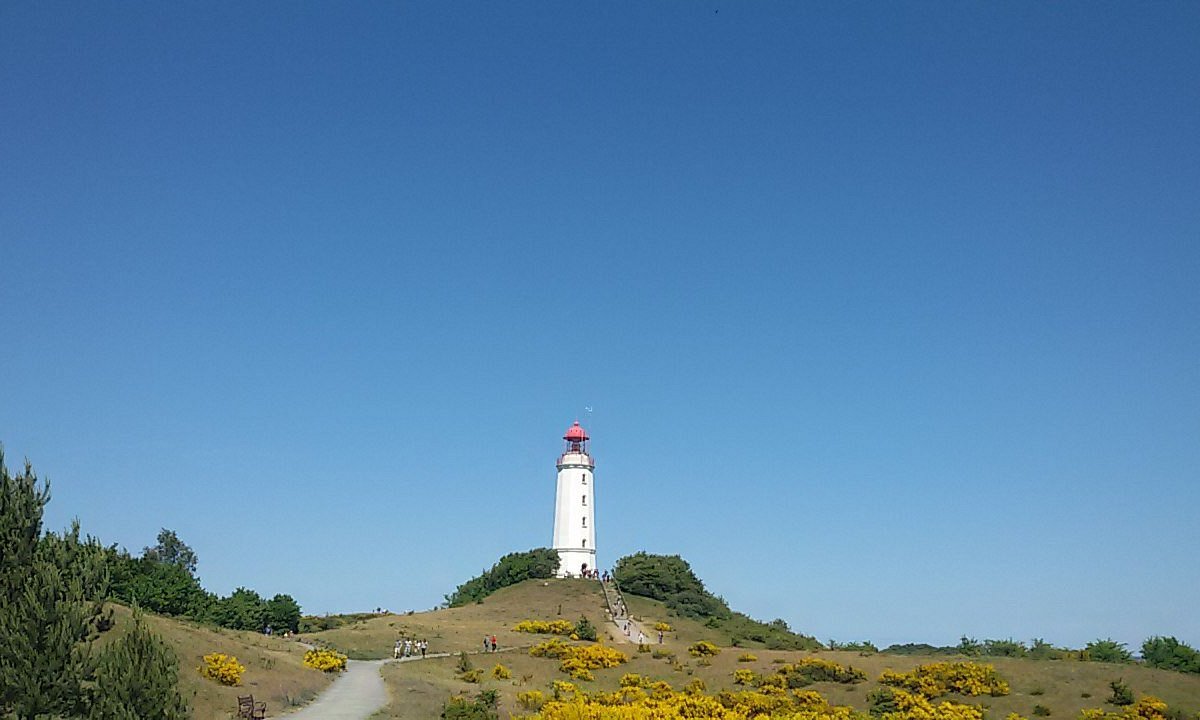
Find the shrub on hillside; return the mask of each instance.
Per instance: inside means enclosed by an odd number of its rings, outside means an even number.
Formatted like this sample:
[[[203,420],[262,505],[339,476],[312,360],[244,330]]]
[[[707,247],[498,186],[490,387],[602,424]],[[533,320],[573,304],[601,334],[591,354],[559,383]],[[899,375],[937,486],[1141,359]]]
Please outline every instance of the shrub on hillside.
[[[498,716],[496,709],[498,694],[493,690],[484,690],[473,701],[461,696],[451,697],[445,704],[440,717],[444,720],[497,720]]]
[[[202,676],[228,686],[237,686],[241,684],[242,675],[246,669],[244,665],[240,664],[235,656],[217,652],[203,656],[203,664],[198,669]]]
[[[502,680],[511,678],[511,671],[506,667],[503,664],[497,663],[493,668],[491,672],[492,679]]]
[[[846,684],[852,684],[864,681],[867,677],[863,671],[851,666],[844,666],[838,663],[820,658],[803,658],[797,662],[782,665],[774,672],[786,679],[785,686],[792,688],[801,687],[816,682],[834,682]]]
[[[565,620],[544,621],[540,620],[525,620],[516,624],[512,629],[517,632],[537,634],[569,635],[575,631],[576,626]]]
[[[1083,659],[1098,662],[1126,663],[1132,661],[1132,655],[1126,648],[1124,643],[1119,643],[1111,639],[1098,640],[1089,643],[1085,646]]]
[[[1110,681],[1109,685],[1111,692],[1110,696],[1107,701],[1111,704],[1118,706],[1127,706],[1132,705],[1135,701],[1135,695],[1132,689],[1121,679]]]
[[[969,662],[923,664],[908,673],[899,673],[888,670],[883,672],[879,680],[883,684],[903,688],[930,698],[935,698],[953,692],[965,695],[989,695],[996,696],[1007,695],[1010,690],[1008,683],[1001,678],[992,665]]]
[[[709,657],[719,655],[720,649],[712,643],[707,641],[699,641],[689,646],[688,653],[695,657]]]
[[[572,635],[574,639],[589,641],[597,641],[597,632],[595,627],[588,618],[581,616],[579,621],[575,624]]]
[[[458,607],[479,601],[499,589],[530,579],[552,578],[559,567],[559,556],[556,550],[545,548],[539,548],[524,552],[511,553],[502,557],[496,564],[476,577],[459,586],[455,591],[444,598],[448,607]]]
[[[303,661],[304,666],[324,672],[339,672],[345,670],[347,663],[347,656],[334,650],[322,649],[310,649],[305,653]]]
[[[1179,641],[1173,637],[1156,637],[1148,638],[1142,645],[1142,657],[1147,665],[1156,668],[1174,670],[1190,673],[1200,673],[1200,653],[1188,645]]]

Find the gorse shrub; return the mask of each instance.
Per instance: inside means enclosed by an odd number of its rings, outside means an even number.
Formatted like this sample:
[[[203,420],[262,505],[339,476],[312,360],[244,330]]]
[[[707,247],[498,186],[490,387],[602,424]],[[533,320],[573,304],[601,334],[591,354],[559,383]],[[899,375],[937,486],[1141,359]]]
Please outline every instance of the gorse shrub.
[[[565,620],[544,621],[540,620],[525,620],[516,624],[513,628],[514,631],[525,633],[559,635],[566,636],[575,631],[576,626]]]
[[[573,646],[557,638],[553,638],[530,648],[531,656],[555,658],[560,660],[559,670],[578,680],[594,680],[591,670],[615,667],[628,662],[629,658],[624,652],[599,644],[583,646]]]
[[[755,662],[758,660],[757,656],[751,653],[742,653],[738,658],[738,662]]]
[[[1166,703],[1154,696],[1144,696],[1135,702],[1125,706],[1121,713],[1108,713],[1099,708],[1085,709],[1079,714],[1079,720],[1167,720],[1170,716],[1170,711]]]
[[[720,654],[720,649],[712,643],[707,641],[699,641],[689,646],[688,653],[695,657],[711,657]]]
[[[491,675],[494,679],[500,680],[512,678],[511,671],[502,664],[498,663],[492,668]]]
[[[985,695],[998,696],[1007,695],[1010,690],[1008,683],[1001,678],[992,665],[969,662],[941,662],[919,666],[909,673],[899,673],[889,670],[883,672],[879,679],[882,684],[903,688],[929,698],[935,698],[952,692],[972,696]]]
[[[347,662],[347,656],[334,650],[324,649],[310,649],[305,653],[303,661],[304,666],[326,672],[339,672],[345,670]]]
[[[244,665],[240,664],[236,657],[222,653],[214,653],[203,656],[203,664],[198,669],[201,675],[227,686],[240,686],[242,676],[246,669]]]

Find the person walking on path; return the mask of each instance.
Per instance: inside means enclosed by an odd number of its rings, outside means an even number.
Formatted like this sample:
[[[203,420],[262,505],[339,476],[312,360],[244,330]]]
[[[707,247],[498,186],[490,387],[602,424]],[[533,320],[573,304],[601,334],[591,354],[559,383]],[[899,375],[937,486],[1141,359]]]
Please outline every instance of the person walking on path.
[[[493,634],[490,638],[491,652],[495,653],[498,649],[497,637]]]

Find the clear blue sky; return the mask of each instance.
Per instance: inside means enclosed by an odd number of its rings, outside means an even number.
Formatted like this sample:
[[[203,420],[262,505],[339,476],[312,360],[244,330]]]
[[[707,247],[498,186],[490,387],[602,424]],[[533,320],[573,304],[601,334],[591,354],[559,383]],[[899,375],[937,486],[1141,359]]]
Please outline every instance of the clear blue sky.
[[[602,563],[637,550],[680,554],[735,607],[825,639],[955,643],[962,634],[1076,645],[1107,635],[1136,647],[1152,633],[1200,644],[1200,490],[1200,3],[93,3],[5,2],[0,14],[0,432],[11,467],[27,456],[52,483],[51,529],[79,516],[86,531],[137,552],[167,526],[197,550],[205,587],[292,593],[308,612],[425,608],[507,552],[550,544],[558,438],[576,416],[591,430],[597,465],[597,528]]]

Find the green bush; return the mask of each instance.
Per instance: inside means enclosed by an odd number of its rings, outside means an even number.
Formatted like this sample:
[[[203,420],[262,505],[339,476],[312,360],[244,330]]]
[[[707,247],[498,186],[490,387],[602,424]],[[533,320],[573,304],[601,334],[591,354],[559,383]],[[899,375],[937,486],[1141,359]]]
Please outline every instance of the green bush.
[[[1186,644],[1179,642],[1175,637],[1151,637],[1144,642],[1142,648],[1142,656],[1147,665],[1157,668],[1192,673],[1200,673],[1200,653]]]
[[[1111,639],[1098,640],[1087,643],[1084,649],[1084,657],[1090,661],[1121,663],[1132,661],[1132,655],[1125,647],[1125,643],[1119,643]]]
[[[559,567],[559,556],[556,550],[545,548],[539,548],[524,552],[511,553],[502,557],[496,564],[476,577],[459,586],[453,593],[445,596],[446,604],[450,607],[459,607],[474,602],[479,602],[497,590],[529,579],[552,578]]]
[[[1048,707],[1038,704],[1033,707],[1032,713],[1033,715],[1043,717],[1051,715],[1051,711]]]
[[[498,697],[495,690],[484,690],[473,700],[469,700],[463,697],[452,697],[445,704],[440,717],[444,720],[498,720],[496,709]]]
[[[1131,688],[1123,682],[1123,679],[1118,679],[1110,682],[1111,695],[1107,700],[1108,703],[1118,706],[1127,706],[1132,705],[1135,701],[1135,695]]]
[[[595,627],[588,618],[581,616],[574,628],[574,633],[580,640],[597,641],[597,632]]]

